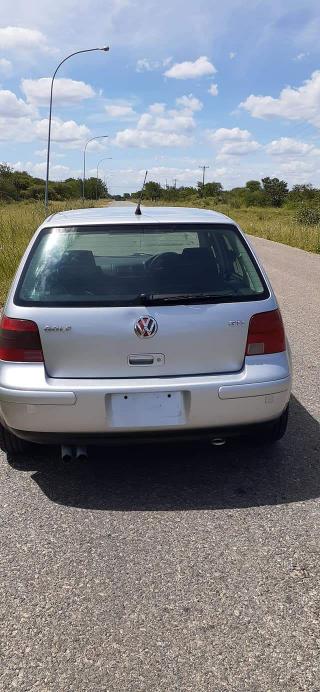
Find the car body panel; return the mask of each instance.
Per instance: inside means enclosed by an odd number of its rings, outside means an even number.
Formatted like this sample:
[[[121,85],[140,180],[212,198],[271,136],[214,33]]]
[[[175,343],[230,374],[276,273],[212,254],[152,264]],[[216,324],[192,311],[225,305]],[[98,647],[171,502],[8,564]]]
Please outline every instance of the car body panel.
[[[18,313],[20,317],[33,320],[38,324],[47,372],[50,377],[59,378],[143,377],[228,372],[238,372],[242,369],[249,322],[253,311],[252,302],[198,305],[107,307],[59,308],[18,308],[9,311],[12,318]],[[138,338],[133,328],[137,320],[148,314],[157,320],[158,332],[151,338]],[[164,354],[160,367],[155,357],[152,364],[129,365],[129,356],[141,356],[152,354]],[[275,301],[271,298],[256,304],[255,311],[276,309]],[[46,331],[47,325],[68,327],[68,331]]]
[[[142,209],[142,217],[135,217],[133,208],[113,208],[80,210],[55,214],[44,222],[30,244],[21,262],[6,303],[5,313],[8,317],[33,320],[38,324],[46,363],[9,363],[0,361],[0,420],[10,430],[48,434],[87,433],[109,436],[116,432],[125,434],[137,430],[142,432],[175,430],[179,431],[249,425],[271,421],[279,417],[288,404],[291,388],[291,363],[289,347],[281,353],[244,357],[249,321],[253,313],[274,310],[279,307],[265,271],[251,248],[270,293],[265,300],[214,304],[116,307],[50,308],[15,305],[14,294],[31,247],[42,228],[73,225],[116,224],[163,223],[174,220],[178,223],[229,223],[236,226],[232,220],[218,213],[192,209],[168,208]],[[135,321],[147,313],[158,321],[158,330],[154,337],[140,340],[134,332]],[[164,358],[160,364],[130,365],[128,358],[133,355],[161,354]],[[164,412],[161,394],[170,397],[175,393],[175,398]],[[68,331],[46,331],[45,326],[72,326]],[[140,420],[135,411],[135,406],[145,406],[146,415]],[[119,397],[127,397],[129,413],[118,414],[124,409]],[[149,413],[150,403],[154,406],[155,414]]]

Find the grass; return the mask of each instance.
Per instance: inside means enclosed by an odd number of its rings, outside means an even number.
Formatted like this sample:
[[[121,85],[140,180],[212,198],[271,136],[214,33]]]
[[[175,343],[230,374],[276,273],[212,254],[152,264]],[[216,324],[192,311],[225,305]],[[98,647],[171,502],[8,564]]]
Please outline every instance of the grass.
[[[297,210],[291,210],[283,208],[278,209],[265,207],[233,208],[226,205],[215,205],[213,200],[208,199],[204,201],[196,197],[188,202],[184,202],[180,204],[172,204],[172,206],[184,206],[204,208],[222,212],[236,221],[246,233],[299,248],[314,253],[320,253],[320,226],[303,225],[295,220]]]
[[[221,206],[218,210],[235,219],[246,233],[302,249],[309,252],[320,253],[320,230],[319,226],[302,225],[295,220],[296,211],[283,209],[261,208],[229,209]]]
[[[0,306],[5,302],[7,292],[14,276],[22,255],[27,245],[37,228],[42,222],[47,215],[55,212],[74,208],[78,208],[82,206],[82,200],[71,200],[68,202],[51,202],[48,213],[45,213],[43,202],[20,203],[16,203],[0,206]],[[86,206],[97,206],[97,203],[90,203],[87,199]],[[98,203],[99,206],[104,206],[103,202]]]
[[[233,209],[225,205],[215,206],[213,200],[208,199],[203,202],[198,197],[184,203],[179,206],[197,206],[220,211],[235,219],[246,233],[300,248],[304,250],[320,254],[320,226],[303,226],[295,220],[295,211],[284,209],[262,208],[247,208]],[[4,303],[8,289],[15,273],[21,257],[29,241],[37,228],[46,216],[42,202],[32,202],[30,203],[17,203],[0,206],[0,305]],[[54,202],[50,204],[49,213],[83,206],[81,200],[72,200],[67,203]],[[96,206],[96,203],[86,200],[86,206]],[[101,201],[97,206],[104,206],[106,201]]]

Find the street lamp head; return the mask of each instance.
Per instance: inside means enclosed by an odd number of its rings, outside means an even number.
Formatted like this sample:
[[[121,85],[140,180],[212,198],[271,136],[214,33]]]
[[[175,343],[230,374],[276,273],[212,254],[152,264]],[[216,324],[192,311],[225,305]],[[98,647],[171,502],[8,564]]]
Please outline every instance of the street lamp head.
[[[105,51],[103,52],[107,52],[111,49],[110,48],[109,46],[105,46],[106,47],[103,47],[99,50]]]

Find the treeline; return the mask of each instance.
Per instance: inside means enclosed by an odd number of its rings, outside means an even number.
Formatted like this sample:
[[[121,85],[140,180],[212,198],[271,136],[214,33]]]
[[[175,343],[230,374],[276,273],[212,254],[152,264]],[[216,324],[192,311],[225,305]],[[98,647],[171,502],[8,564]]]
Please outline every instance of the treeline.
[[[155,202],[161,202],[170,204],[186,204],[193,206],[216,206],[223,204],[235,209],[246,207],[282,207],[297,209],[301,217],[301,222],[308,223],[320,223],[320,190],[309,184],[294,185],[290,190],[286,181],[275,178],[266,177],[261,180],[250,180],[242,187],[225,190],[220,182],[207,182],[204,186],[201,181],[195,186],[168,186],[162,187],[158,182],[150,181],[146,183],[143,193],[143,198]],[[24,171],[16,171],[4,163],[0,163],[0,203],[31,200],[43,200],[45,183],[43,179],[31,175]],[[68,178],[63,181],[49,181],[49,201],[61,201],[71,199],[78,199],[82,197],[82,178]],[[85,198],[92,200],[103,198],[112,198],[118,200],[136,200],[141,194],[141,190],[133,193],[125,193],[121,195],[110,195],[106,185],[100,178],[90,177],[85,180]]]
[[[161,201],[171,203],[195,202],[198,206],[201,199],[204,206],[208,203],[225,204],[231,208],[252,207],[272,207],[279,208],[284,206],[288,208],[295,208],[303,206],[310,208],[320,208],[320,190],[309,184],[294,185],[290,191],[286,181],[275,178],[266,177],[261,180],[250,180],[242,187],[236,187],[230,190],[224,190],[222,184],[218,182],[208,182],[203,186],[200,181],[196,187],[162,187],[159,183],[152,181],[146,183],[143,193],[143,198],[155,202]],[[140,191],[131,195],[126,194],[118,199],[135,199],[142,193]]]
[[[34,177],[25,171],[14,171],[11,167],[4,163],[0,163],[0,202],[8,202],[32,200],[44,200],[45,181],[40,178]],[[49,200],[54,201],[56,200],[61,201],[74,198],[79,199],[82,195],[82,179],[70,178],[63,181],[49,181]],[[89,199],[103,198],[108,197],[108,189],[104,182],[98,178],[91,177],[85,180],[85,197]]]

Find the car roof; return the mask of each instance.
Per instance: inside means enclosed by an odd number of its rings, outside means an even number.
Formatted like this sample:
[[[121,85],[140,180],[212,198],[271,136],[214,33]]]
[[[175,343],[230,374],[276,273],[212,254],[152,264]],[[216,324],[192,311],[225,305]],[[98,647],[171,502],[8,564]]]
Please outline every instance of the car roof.
[[[68,211],[59,212],[52,215],[43,222],[42,227],[60,227],[74,225],[122,224],[161,223],[173,222],[180,223],[225,223],[234,224],[233,220],[223,214],[214,211],[195,208],[181,207],[141,207],[141,215],[135,215],[135,204],[127,206],[123,205],[94,208],[77,209]]]

